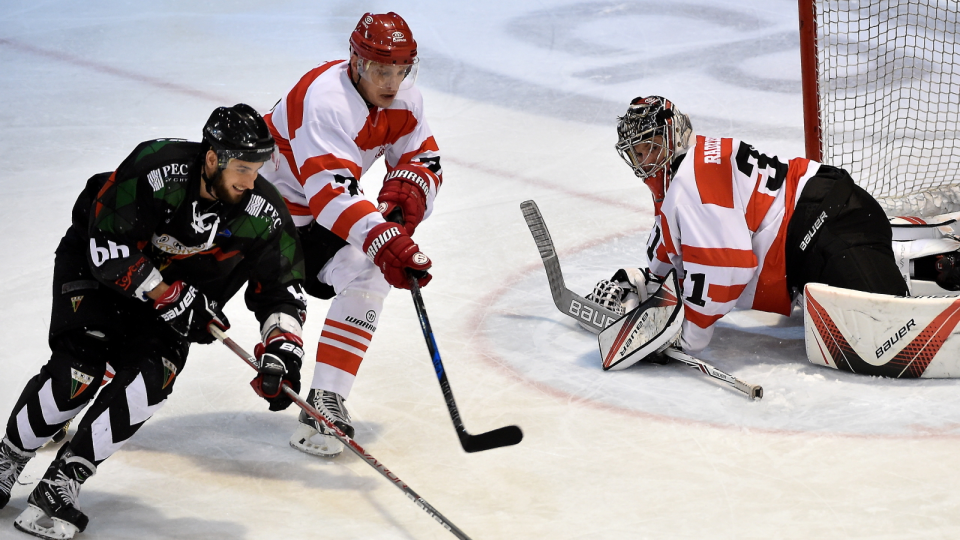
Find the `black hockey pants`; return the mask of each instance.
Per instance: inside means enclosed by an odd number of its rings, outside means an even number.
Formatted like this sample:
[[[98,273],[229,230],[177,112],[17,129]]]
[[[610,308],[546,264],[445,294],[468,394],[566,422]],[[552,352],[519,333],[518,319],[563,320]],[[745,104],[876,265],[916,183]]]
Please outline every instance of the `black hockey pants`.
[[[304,289],[309,295],[322,299],[330,299],[336,295],[334,288],[330,285],[320,281],[318,275],[323,266],[341,249],[347,245],[346,241],[314,221],[309,224],[297,229],[303,249],[306,274]]]
[[[149,303],[123,297],[103,287],[89,274],[85,253],[65,238],[58,249],[54,270],[53,301],[49,338],[51,357],[36,376],[28,381],[8,420],[6,436],[21,449],[34,450],[46,442],[92,401],[68,446],[75,454],[97,465],[118,450],[164,403],[185,363],[189,344],[158,318]],[[100,389],[108,362],[117,372],[111,382]]]
[[[889,222],[881,207],[872,196],[855,184],[847,171],[823,164],[818,173],[808,181],[798,199],[794,214],[788,225],[786,251],[787,280],[792,294],[802,291],[804,284],[812,282],[867,292],[895,295],[908,295],[907,287],[899,271],[892,249],[892,234]]]

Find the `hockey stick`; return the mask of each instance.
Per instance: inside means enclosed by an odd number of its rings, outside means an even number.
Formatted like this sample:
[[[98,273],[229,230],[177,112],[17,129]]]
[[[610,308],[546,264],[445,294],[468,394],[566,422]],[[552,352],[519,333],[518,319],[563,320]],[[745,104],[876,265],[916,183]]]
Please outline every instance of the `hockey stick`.
[[[397,487],[412,501],[446,529],[461,540],[471,540],[468,536],[440,513],[406,484],[347,435],[315,408],[302,399],[287,383],[283,383],[281,389],[297,405],[311,417],[324,424],[329,431],[349,449]],[[251,367],[256,370],[256,359],[242,348],[218,328],[212,325],[208,328],[212,335],[240,357]]]
[[[554,245],[544,220],[535,202],[530,199],[520,204],[525,220],[540,253],[546,272],[549,286],[555,303],[560,311],[586,325],[593,333],[598,334],[621,316],[567,289],[564,282],[561,269]],[[729,384],[752,399],[761,399],[763,394],[761,386],[748,384],[698,359],[669,346],[664,352],[668,356],[697,369],[705,374]]]
[[[720,380],[732,386],[737,390],[743,393],[748,397],[752,399],[762,399],[763,395],[763,388],[759,385],[751,385],[737,378],[717,369],[710,365],[680,350],[673,347],[668,347],[663,354],[673,359],[677,360],[706,374],[712,377]]]
[[[470,453],[518,444],[523,439],[523,434],[520,428],[515,425],[506,426],[487,432],[474,435],[468,433],[463,424],[447,378],[433,333],[429,322],[417,279],[410,275],[411,292],[422,330],[435,370],[448,409],[463,450]]]

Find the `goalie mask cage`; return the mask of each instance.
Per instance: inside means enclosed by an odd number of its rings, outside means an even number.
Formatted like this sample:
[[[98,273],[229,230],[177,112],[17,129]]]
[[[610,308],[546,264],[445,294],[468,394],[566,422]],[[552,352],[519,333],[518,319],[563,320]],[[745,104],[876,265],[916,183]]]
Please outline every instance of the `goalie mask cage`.
[[[960,37],[958,31],[960,4],[957,0],[799,0],[802,81],[807,158],[849,170],[858,184],[878,199],[888,215],[912,215],[927,216],[960,210]]]

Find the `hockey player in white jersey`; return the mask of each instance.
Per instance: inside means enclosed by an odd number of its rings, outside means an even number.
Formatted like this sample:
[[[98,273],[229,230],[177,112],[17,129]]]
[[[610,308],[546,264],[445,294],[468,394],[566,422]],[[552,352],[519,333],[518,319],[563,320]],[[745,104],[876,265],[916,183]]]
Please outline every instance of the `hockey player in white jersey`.
[[[417,46],[409,27],[398,14],[364,14],[349,38],[349,59],[328,62],[306,73],[266,117],[278,146],[272,164],[261,173],[278,187],[293,215],[305,250],[308,294],[324,299],[332,298],[317,348],[315,369],[308,400],[352,437],[355,433],[344,401],[349,395],[361,363],[376,330],[386,295],[392,287],[409,288],[408,273],[417,276],[420,287],[429,282],[431,261],[411,239],[420,222],[430,215],[442,178],[438,148],[424,117],[422,96],[414,85],[418,69]],[[294,448],[311,454],[330,457],[338,455],[344,446],[307,415],[301,413],[299,425],[289,442]],[[367,184],[375,198],[366,193],[358,181],[382,155],[388,172],[381,185]]]
[[[650,273],[663,278],[673,268],[679,277],[685,317],[676,344],[687,352],[699,352],[710,342],[716,321],[736,307],[790,315],[793,299],[806,283],[816,282],[859,291],[895,295],[909,294],[891,248],[891,226],[877,202],[842,169],[798,157],[785,162],[738,139],[693,135],[689,118],[662,96],[634,98],[625,115],[619,118],[617,151],[653,194],[656,221],[647,241],[646,258]],[[620,280],[627,290],[639,284]]]

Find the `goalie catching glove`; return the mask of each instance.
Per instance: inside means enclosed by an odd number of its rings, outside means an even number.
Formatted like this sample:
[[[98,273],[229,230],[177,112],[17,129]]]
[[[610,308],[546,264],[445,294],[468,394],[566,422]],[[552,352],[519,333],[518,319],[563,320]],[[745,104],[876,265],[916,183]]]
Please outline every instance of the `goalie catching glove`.
[[[658,354],[679,341],[684,314],[683,303],[678,294],[679,285],[675,270],[671,270],[661,283],[645,270],[635,270],[641,277],[628,270],[618,271],[613,280],[619,285],[636,283],[635,295],[642,299],[639,304],[600,333],[598,337],[603,370],[621,370],[643,360],[663,363]],[[615,280],[618,276],[628,278],[624,281]],[[622,310],[625,306],[622,302],[618,302]]]
[[[229,322],[216,303],[194,287],[178,280],[168,287],[162,296],[154,301],[154,308],[158,310],[160,317],[166,322],[172,326],[175,331],[192,342],[204,344],[213,342],[216,338],[207,330],[212,323],[224,331],[230,328]]]
[[[432,264],[429,258],[419,250],[418,246],[400,226],[394,223],[386,222],[373,227],[369,233],[363,247],[365,253],[381,270],[387,282],[394,287],[409,289],[408,273],[416,278],[420,287],[425,286],[433,277],[427,272]]]
[[[614,275],[608,280],[599,281],[592,292],[585,298],[618,315],[622,315],[634,309],[660,287],[660,282],[645,269],[629,268],[623,268],[616,271]],[[580,322],[581,327],[591,330],[589,326]]]
[[[269,403],[269,410],[278,411],[286,409],[292,402],[291,398],[282,390],[282,384],[287,383],[293,391],[299,393],[301,385],[300,380],[300,370],[304,353],[302,346],[302,339],[293,333],[282,333],[267,339],[265,343],[257,344],[254,351],[257,362],[258,375],[250,383],[254,390]]]
[[[431,173],[423,167],[410,164],[406,164],[397,167],[386,176],[378,198],[379,205],[378,209],[386,219],[392,220],[395,212],[399,210],[401,215],[399,221],[404,227],[408,235],[413,235],[416,228],[423,219],[426,212],[430,181],[428,177]]]

